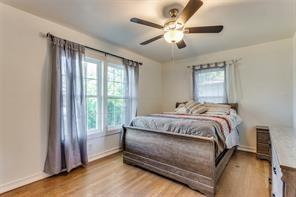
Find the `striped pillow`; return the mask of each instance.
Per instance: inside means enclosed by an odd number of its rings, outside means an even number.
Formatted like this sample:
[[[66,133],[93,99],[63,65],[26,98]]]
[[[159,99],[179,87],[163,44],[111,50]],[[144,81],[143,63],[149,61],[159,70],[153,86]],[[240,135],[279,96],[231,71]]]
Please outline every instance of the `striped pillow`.
[[[188,110],[189,109],[195,105],[196,104],[198,104],[192,100],[191,100],[189,101],[185,104],[185,106]]]
[[[185,106],[190,114],[191,113],[194,111],[195,111],[202,106],[202,104],[195,102],[191,100],[192,101],[188,101],[185,105]]]
[[[191,114],[201,114],[207,112],[208,108],[204,106],[199,106],[199,107],[191,111]]]

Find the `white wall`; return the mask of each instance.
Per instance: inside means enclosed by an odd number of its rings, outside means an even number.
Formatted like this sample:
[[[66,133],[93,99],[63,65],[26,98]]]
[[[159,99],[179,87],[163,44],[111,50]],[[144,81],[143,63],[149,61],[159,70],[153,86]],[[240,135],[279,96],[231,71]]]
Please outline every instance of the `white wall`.
[[[144,63],[140,70],[139,95],[139,114],[157,113],[161,111],[161,102],[162,90],[160,85],[162,80],[161,71],[161,64],[139,55],[114,45],[107,43],[84,34],[24,12],[0,3],[0,53],[1,57],[0,61],[0,78],[1,82],[0,91],[0,118],[1,122],[0,133],[1,144],[0,155],[0,192],[21,184],[27,182],[43,177],[42,171],[46,154],[48,122],[50,90],[50,76],[49,53],[47,47],[47,41],[39,36],[40,32],[46,33],[50,32],[55,35],[100,49],[140,61]],[[119,134],[101,138],[90,140],[89,152],[91,157],[95,157],[106,151],[114,150],[118,148],[119,144]]]
[[[262,44],[209,54],[183,60],[176,61],[174,65],[170,63],[163,64],[163,111],[171,111],[176,101],[184,101],[192,98],[192,85],[191,69],[188,69],[187,66],[204,63],[227,60],[237,58],[243,58],[238,65],[238,70],[241,84],[242,96],[239,105],[239,112],[244,122],[240,136],[241,136],[240,142],[242,147],[251,150],[255,151],[255,125],[273,125],[271,124],[292,126],[292,43],[292,39],[286,39]]]
[[[293,127],[296,128],[296,31],[293,38]],[[296,130],[295,131],[296,133]]]

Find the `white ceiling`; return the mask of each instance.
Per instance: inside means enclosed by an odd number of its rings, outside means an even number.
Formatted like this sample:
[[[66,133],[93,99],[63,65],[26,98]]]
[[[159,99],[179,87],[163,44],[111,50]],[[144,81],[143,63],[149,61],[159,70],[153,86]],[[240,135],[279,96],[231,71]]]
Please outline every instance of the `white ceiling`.
[[[124,47],[160,62],[170,61],[173,47],[162,39],[145,46],[138,45],[139,43],[162,33],[161,30],[155,29],[129,22],[129,18],[136,17],[154,22],[162,25],[166,19],[164,12],[170,5],[178,3],[181,7],[185,6],[188,0],[0,0],[2,2],[31,13],[91,35],[108,41]],[[251,45],[284,38],[291,37],[296,28],[296,0],[204,0],[204,4],[188,22],[186,26],[219,25],[224,25],[224,29],[222,33],[218,34],[197,34],[185,35],[184,39],[187,44],[187,48],[179,50],[174,46],[175,59],[181,59],[211,52]]]

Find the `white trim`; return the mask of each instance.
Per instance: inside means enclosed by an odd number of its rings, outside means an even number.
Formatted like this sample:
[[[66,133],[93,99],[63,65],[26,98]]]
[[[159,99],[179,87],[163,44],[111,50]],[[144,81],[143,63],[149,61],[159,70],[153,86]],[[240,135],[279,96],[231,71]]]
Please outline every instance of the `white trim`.
[[[87,138],[90,139],[100,138],[103,137],[117,134],[121,133],[121,129],[116,129],[118,130],[112,130],[105,132],[100,132],[88,133],[88,134]]]
[[[243,145],[239,145],[238,150],[239,150],[247,152],[256,153],[256,148],[254,147],[247,146]]]
[[[41,172],[30,176],[29,176],[17,179],[18,180],[11,181],[7,183],[0,185],[0,194],[20,187],[37,181],[44,179],[51,176],[45,173]]]
[[[50,175],[42,172],[41,172],[33,175],[21,178],[18,179],[4,184],[0,185],[0,194],[4,193],[9,191],[37,181],[50,177]],[[100,159],[107,156],[121,151],[121,149],[120,147],[116,147],[98,154],[90,155],[89,158],[89,162],[91,162],[95,160]]]
[[[88,162],[91,162],[102,158],[118,152],[122,151],[121,147],[116,147],[109,150],[105,151],[104,152],[92,155],[90,155],[88,160],[90,161]]]

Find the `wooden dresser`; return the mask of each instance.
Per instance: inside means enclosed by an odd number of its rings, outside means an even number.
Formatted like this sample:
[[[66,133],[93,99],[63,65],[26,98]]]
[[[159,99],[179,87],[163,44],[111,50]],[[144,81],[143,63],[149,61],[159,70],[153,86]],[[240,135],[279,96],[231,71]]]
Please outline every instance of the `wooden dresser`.
[[[270,130],[270,134],[272,150],[272,197],[296,197],[296,131],[291,128],[271,127]]]
[[[256,126],[256,130],[257,146],[257,158],[260,159],[265,159],[269,161],[271,161],[271,150],[270,146],[271,142],[270,143],[269,127],[265,126]]]

